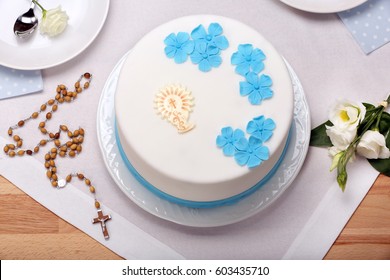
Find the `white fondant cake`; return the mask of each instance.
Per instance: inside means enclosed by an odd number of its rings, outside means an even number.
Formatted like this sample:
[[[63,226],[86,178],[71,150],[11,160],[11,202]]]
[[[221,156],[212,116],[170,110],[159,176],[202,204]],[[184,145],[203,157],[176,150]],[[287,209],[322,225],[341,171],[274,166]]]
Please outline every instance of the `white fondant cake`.
[[[234,202],[262,185],[277,167],[288,142],[288,137],[293,115],[293,90],[288,71],[282,58],[270,43],[255,30],[240,22],[220,16],[203,15],[180,18],[159,26],[141,39],[134,47],[124,63],[119,77],[115,101],[117,139],[122,155],[130,170],[147,188],[166,199],[191,207],[211,207]],[[207,72],[201,72],[189,57],[184,63],[178,64],[164,52],[166,45],[163,41],[172,33],[185,32],[189,34],[201,24],[206,28],[213,23],[218,23],[223,29],[223,33],[230,45],[219,53],[223,63]],[[275,126],[272,137],[264,145],[269,149],[269,157],[256,167],[250,168],[238,164],[233,157],[227,157],[216,144],[216,139],[224,126],[242,130],[249,137],[246,129],[248,122],[259,116],[274,120]],[[248,96],[240,96],[240,82],[245,81],[245,77],[236,73],[231,58],[241,44],[252,44],[254,48],[260,48],[265,55],[264,68],[260,73],[271,77],[273,96],[264,100],[258,105],[252,105],[248,100]],[[193,126],[188,132],[180,133],[170,121],[168,114],[162,120],[161,108],[156,110],[157,95],[168,88],[177,86],[188,92],[193,99],[187,119]]]

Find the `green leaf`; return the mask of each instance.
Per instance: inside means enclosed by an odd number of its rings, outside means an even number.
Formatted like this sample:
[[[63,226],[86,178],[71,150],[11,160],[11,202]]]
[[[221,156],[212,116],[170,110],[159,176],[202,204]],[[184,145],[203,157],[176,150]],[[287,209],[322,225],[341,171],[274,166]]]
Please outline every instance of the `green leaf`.
[[[333,146],[330,139],[327,135],[326,132],[326,126],[331,126],[333,125],[332,122],[328,121],[320,125],[313,129],[312,129],[311,133],[310,142],[310,146],[323,147],[329,147]]]
[[[364,103],[363,101],[363,104],[366,108],[366,110],[374,109],[376,107],[373,105],[368,103]]]
[[[387,176],[390,176],[390,159],[368,159],[369,163],[379,172]]]

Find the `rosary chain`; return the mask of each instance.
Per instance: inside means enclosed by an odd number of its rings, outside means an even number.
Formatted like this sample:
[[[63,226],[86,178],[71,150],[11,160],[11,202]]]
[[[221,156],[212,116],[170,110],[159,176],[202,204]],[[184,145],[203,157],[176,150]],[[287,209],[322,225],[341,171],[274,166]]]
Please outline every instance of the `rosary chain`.
[[[46,174],[53,187],[62,188],[75,177],[84,182],[94,196],[95,202],[95,208],[100,209],[100,204],[96,197],[96,190],[89,179],[81,173],[72,173],[66,176],[65,182],[59,184],[58,171],[55,161],[57,156],[64,157],[68,157],[72,158],[81,153],[85,132],[81,127],[73,132],[65,125],[60,125],[57,132],[49,132],[46,128],[46,123],[50,121],[57,110],[60,104],[73,102],[83,91],[89,88],[92,78],[91,73],[85,73],[75,82],[73,91],[68,91],[68,88],[62,84],[57,86],[56,90],[56,94],[54,98],[49,100],[40,106],[40,109],[34,112],[28,117],[19,121],[17,124],[9,127],[8,134],[13,140],[15,144],[6,144],[3,149],[6,155],[11,157],[38,154],[41,148],[50,142],[54,142],[54,147],[49,150],[45,155],[45,161],[44,165],[47,170]],[[49,137],[39,141],[33,149],[22,150],[23,140],[19,135],[14,134],[15,130],[21,129],[28,121],[37,119],[40,114],[45,112],[50,107],[52,108],[45,114],[45,119],[39,123],[38,128],[42,134]],[[61,143],[60,139],[61,133],[66,133],[70,140],[65,143]],[[87,80],[82,84],[83,79]]]

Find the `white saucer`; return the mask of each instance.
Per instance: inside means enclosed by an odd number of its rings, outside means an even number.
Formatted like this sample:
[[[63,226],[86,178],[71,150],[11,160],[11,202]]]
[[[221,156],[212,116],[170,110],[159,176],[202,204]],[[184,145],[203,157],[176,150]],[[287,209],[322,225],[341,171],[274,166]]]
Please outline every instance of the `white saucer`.
[[[29,9],[31,1],[21,0],[13,0],[11,1],[0,1],[0,10],[2,14],[0,21],[1,30],[0,35],[0,65],[16,69],[29,70],[33,70],[44,69],[62,64],[73,58],[82,52],[92,43],[99,33],[105,22],[109,8],[110,0],[82,0],[84,1],[72,0],[63,1],[57,0],[47,0],[40,2],[46,9],[53,9],[61,5],[62,10],[66,11],[69,17],[68,25],[63,33],[53,38],[49,38],[40,34],[38,29],[28,38],[22,39],[15,36],[13,32],[13,28],[16,18]],[[42,14],[37,5],[34,10],[36,16],[41,20]]]
[[[298,9],[310,12],[319,13],[333,13],[342,11],[350,9],[358,6],[362,4],[368,0],[279,0],[288,5]]]
[[[285,157],[276,173],[267,183],[254,193],[235,204],[209,209],[195,209],[182,206],[169,202],[158,197],[142,186],[131,174],[127,169],[119,153],[115,137],[115,125],[114,98],[120,71],[123,63],[129,52],[117,63],[107,80],[100,99],[97,115],[97,130],[99,143],[107,169],[118,186],[132,201],[146,211],[160,218],[184,225],[198,227],[210,227],[231,224],[243,220],[260,212],[270,205],[289,187],[297,175],[305,159],[309,145],[310,133],[310,115],[308,105],[300,82],[292,68],[287,64],[292,79],[294,90],[294,120],[290,143]]]

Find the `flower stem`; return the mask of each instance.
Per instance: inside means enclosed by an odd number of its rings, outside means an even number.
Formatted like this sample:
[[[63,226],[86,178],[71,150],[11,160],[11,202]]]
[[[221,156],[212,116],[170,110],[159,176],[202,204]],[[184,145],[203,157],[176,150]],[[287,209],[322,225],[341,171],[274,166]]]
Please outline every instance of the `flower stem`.
[[[37,1],[35,0],[31,0],[37,5],[38,5],[41,10],[42,10],[43,14],[46,14],[46,9],[44,9],[42,5]]]

